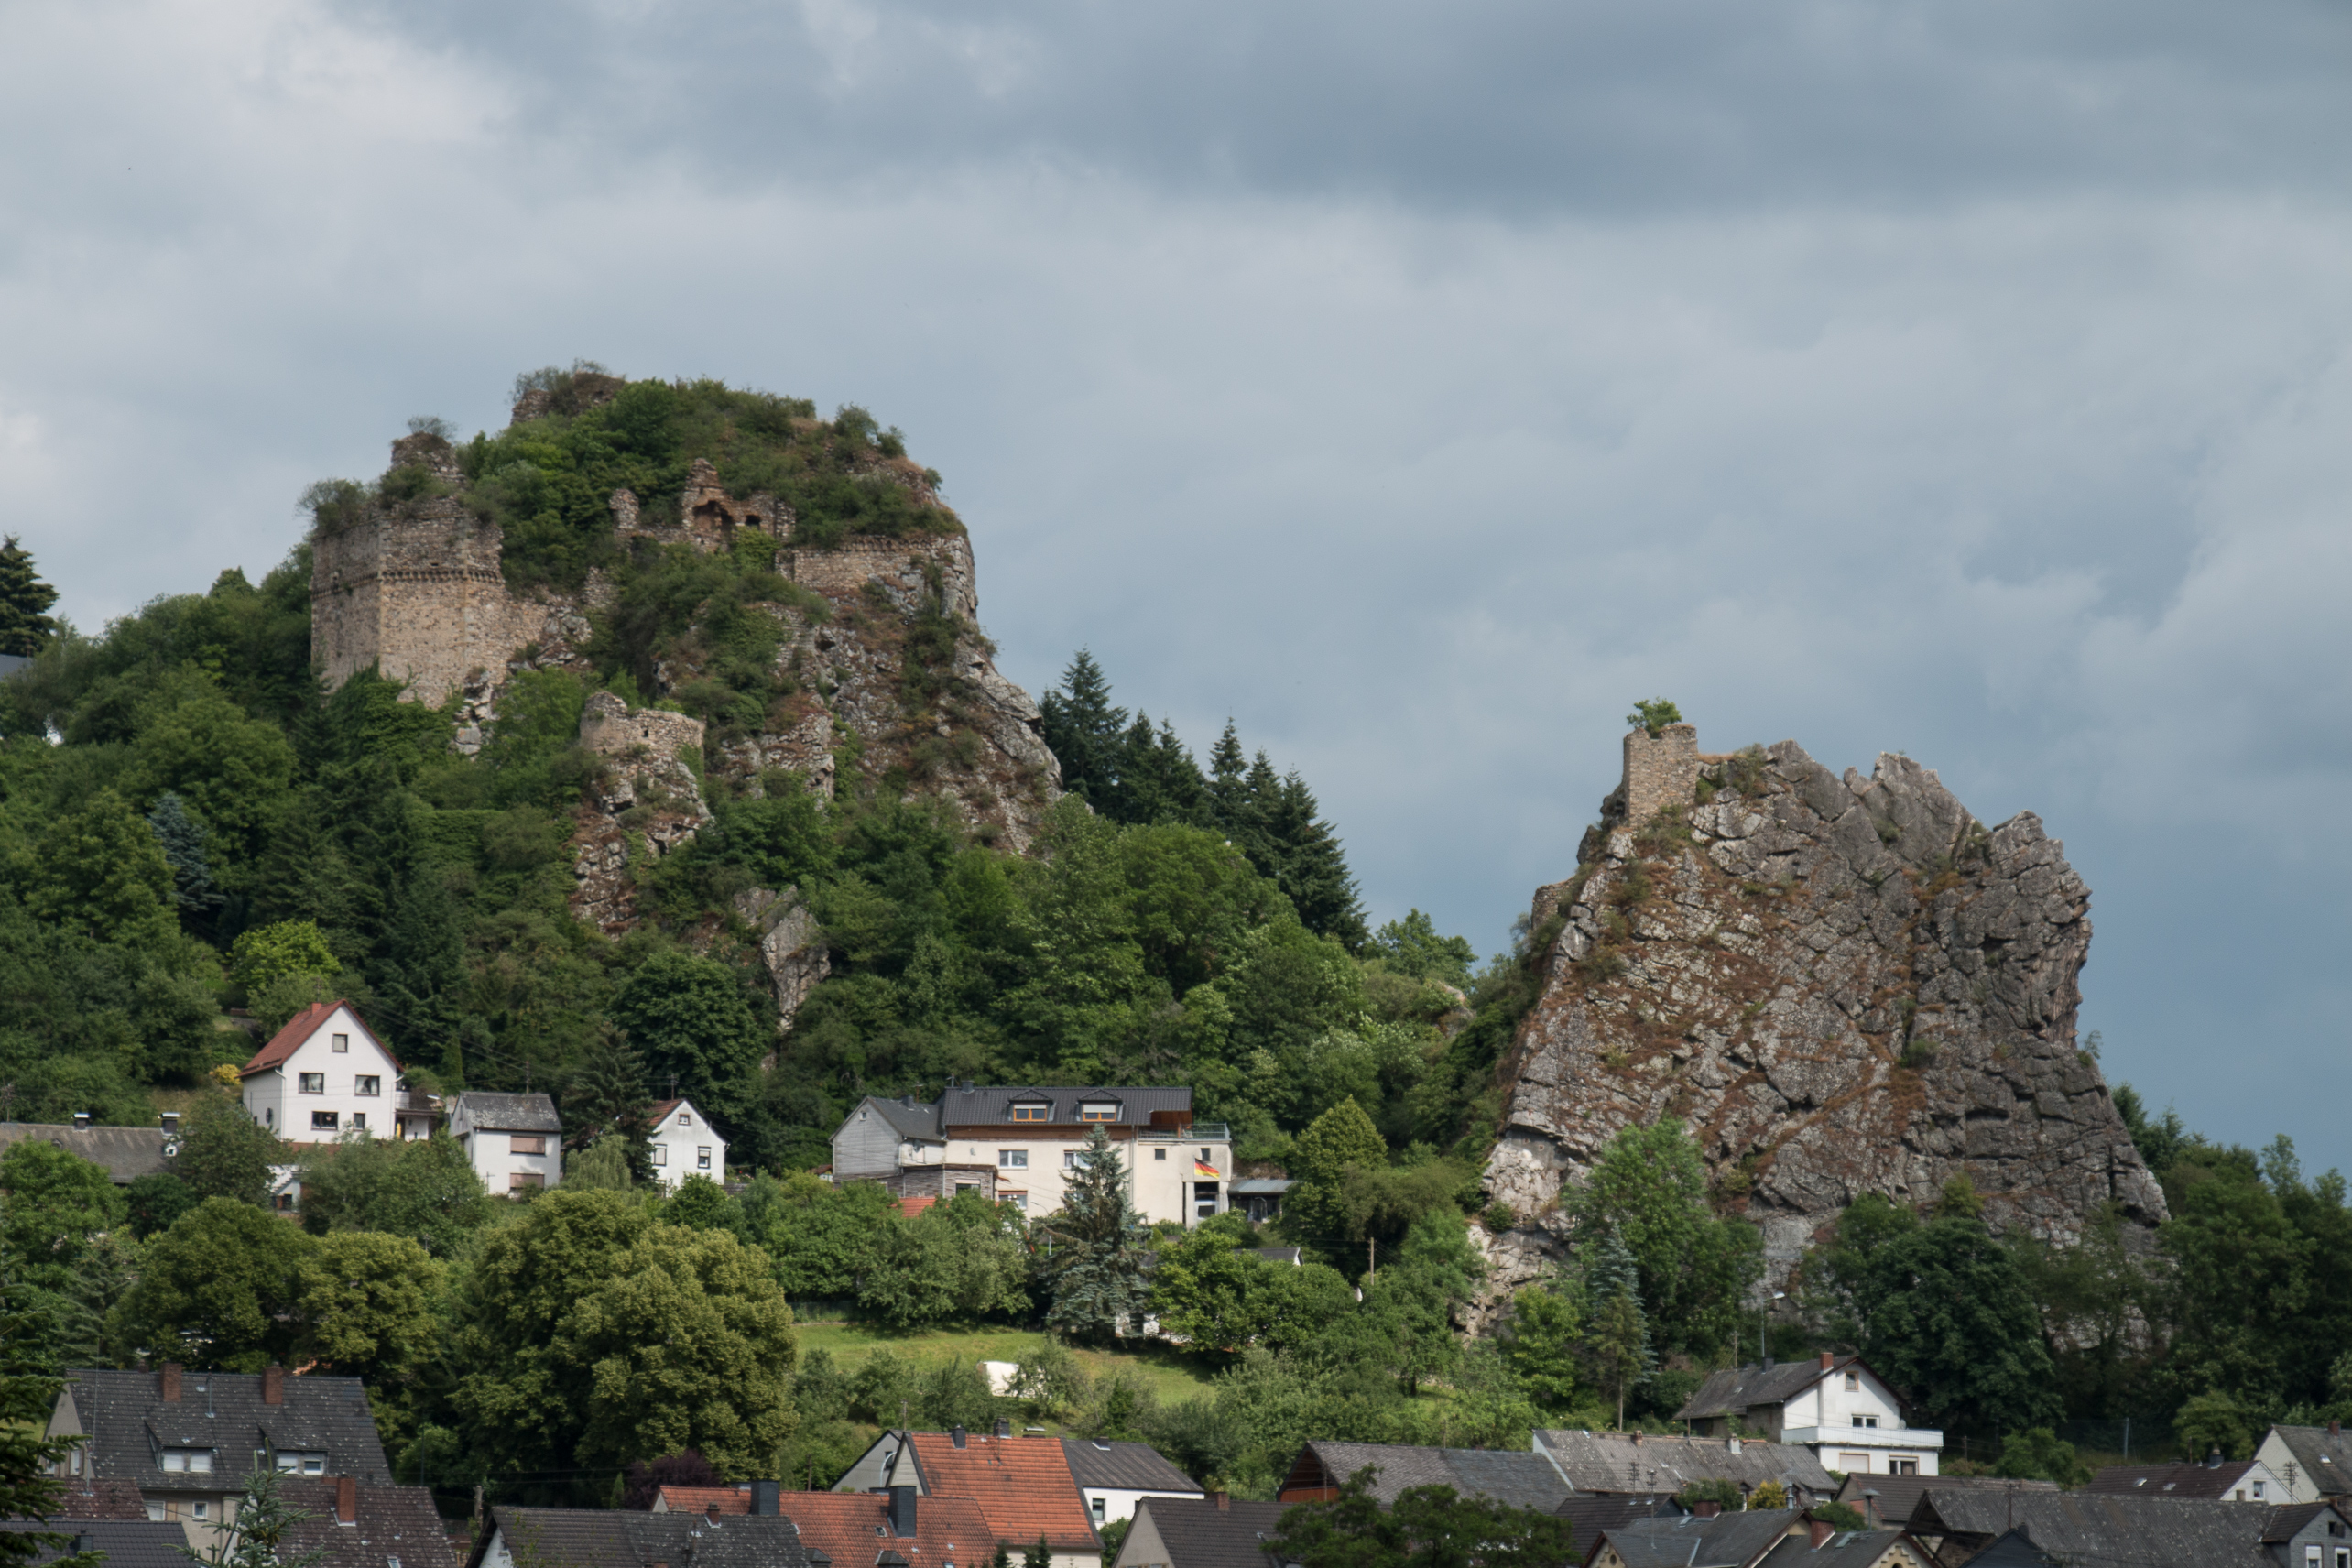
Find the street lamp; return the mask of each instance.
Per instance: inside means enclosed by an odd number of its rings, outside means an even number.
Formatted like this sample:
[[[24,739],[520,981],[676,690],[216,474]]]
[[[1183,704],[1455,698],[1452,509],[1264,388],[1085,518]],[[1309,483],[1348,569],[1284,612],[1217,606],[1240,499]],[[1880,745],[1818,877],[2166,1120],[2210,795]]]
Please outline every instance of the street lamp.
[[[1775,1291],[1770,1293],[1767,1307],[1759,1317],[1759,1367],[1767,1358],[1766,1335],[1770,1308],[1769,1302],[1785,1299],[1786,1292]]]

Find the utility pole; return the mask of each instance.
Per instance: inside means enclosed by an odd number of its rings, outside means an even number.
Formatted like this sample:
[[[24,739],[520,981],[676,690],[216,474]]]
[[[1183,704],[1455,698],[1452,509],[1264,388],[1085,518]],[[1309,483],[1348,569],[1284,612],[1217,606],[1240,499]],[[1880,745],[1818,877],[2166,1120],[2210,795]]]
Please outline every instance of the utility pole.
[[[1377,1280],[1377,1265],[1375,1254],[1375,1241],[1367,1236],[1367,1280]]]

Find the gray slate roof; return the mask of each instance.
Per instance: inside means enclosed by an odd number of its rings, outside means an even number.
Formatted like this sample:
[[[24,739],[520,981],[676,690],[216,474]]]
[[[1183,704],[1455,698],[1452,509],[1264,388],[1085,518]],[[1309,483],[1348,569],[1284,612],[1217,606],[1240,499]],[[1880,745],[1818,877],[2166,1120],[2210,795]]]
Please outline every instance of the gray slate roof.
[[[1765,1558],[1765,1568],[1869,1568],[1906,1533],[1899,1529],[1837,1532],[1818,1547],[1812,1546],[1809,1534],[1784,1538]],[[1924,1561],[1929,1555],[1922,1546],[1918,1554]]]
[[[1080,1487],[1202,1494],[1203,1488],[1145,1443],[1063,1438],[1062,1442],[1073,1478]]]
[[[11,1123],[0,1123],[0,1153],[16,1143],[32,1139],[48,1141],[106,1169],[116,1185],[125,1185],[139,1176],[166,1172],[175,1169],[175,1162],[164,1156],[167,1136],[158,1127],[95,1127],[82,1128],[60,1125]]]
[[[940,1108],[938,1103],[909,1103],[909,1098],[888,1099],[868,1095],[861,1104],[871,1108],[903,1137],[937,1141],[942,1138],[940,1124]]]
[[[1930,1489],[1983,1489],[2000,1492],[2020,1489],[2050,1494],[2060,1490],[2055,1483],[2045,1480],[2015,1480],[1987,1476],[1935,1475],[1886,1475],[1856,1472],[1848,1475],[1834,1498],[1871,1518],[1865,1505],[1875,1511],[1874,1524],[1900,1525],[1911,1519],[1922,1497]],[[1864,1498],[1863,1492],[1876,1490],[1876,1499]]]
[[[2303,1479],[2328,1495],[2352,1494],[2352,1434],[2330,1433],[2326,1428],[2282,1425],[2272,1428],[2289,1450]]]
[[[1193,1093],[1190,1087],[1122,1087],[1090,1085],[1007,1085],[967,1089],[953,1087],[942,1094],[938,1119],[941,1127],[1009,1123],[1011,1104],[1041,1096],[1051,1103],[1047,1121],[1064,1124],[1076,1123],[1080,1103],[1107,1099],[1118,1101],[1118,1114],[1105,1126],[1148,1127],[1153,1111],[1191,1111]]]
[[[2059,1568],[2059,1561],[2035,1546],[2027,1531],[2020,1529],[2006,1533],[1968,1561],[1972,1568]]]
[[[2230,1462],[2213,1466],[2185,1462],[2150,1465],[2120,1465],[2106,1467],[2097,1472],[2085,1490],[2094,1494],[2214,1499],[2226,1498],[2253,1467],[2252,1461]]]
[[[360,1379],[349,1377],[286,1376],[281,1405],[264,1404],[262,1374],[183,1372],[178,1402],[162,1400],[158,1372],[81,1369],[68,1371],[62,1398],[71,1398],[83,1432],[90,1435],[89,1463],[98,1477],[127,1479],[147,1490],[232,1490],[250,1467],[255,1453],[286,1450],[324,1453],[327,1475],[351,1474],[363,1486],[389,1485],[392,1479]],[[212,1449],[215,1467],[210,1477],[164,1474],[159,1465],[163,1448]]]
[[[506,1536],[509,1553],[532,1558],[546,1568],[648,1568],[659,1563],[677,1568],[806,1568],[807,1561],[797,1529],[789,1518],[726,1515],[714,1519],[702,1512],[654,1513],[618,1509],[566,1509],[501,1507],[491,1509],[490,1520]],[[480,1568],[493,1533],[485,1530],[467,1561],[468,1568]]]
[[[392,1486],[355,1486],[354,1524],[345,1527],[335,1520],[336,1483],[333,1479],[302,1478],[281,1481],[280,1495],[294,1508],[310,1516],[289,1530],[290,1555],[323,1549],[321,1568],[458,1568],[459,1555],[425,1488]]]
[[[2118,1568],[2277,1568],[2260,1543],[2273,1511],[2270,1505],[2143,1497],[1932,1487],[1924,1493],[1910,1521],[1912,1534],[1964,1538],[1938,1549],[1946,1568],[1959,1568],[1972,1550],[2021,1527],[2042,1551],[2058,1557]]]
[[[0,1529],[17,1534],[53,1530],[85,1537],[90,1547],[104,1552],[108,1568],[189,1568],[188,1561],[177,1549],[187,1544],[186,1530],[178,1522],[149,1521],[143,1517],[136,1521],[117,1519],[57,1520],[48,1524],[29,1519],[0,1519]],[[27,1563],[33,1568],[54,1562],[67,1553],[53,1547],[43,1547]]]
[[[1632,1435],[1545,1428],[1533,1436],[1578,1492],[1671,1496],[1696,1480],[1725,1480],[1751,1488],[1769,1480],[1801,1488],[1815,1497],[1827,1497],[1835,1485],[1816,1456],[1804,1447],[1739,1439],[1738,1453],[1732,1452],[1729,1439],[1642,1435],[1638,1443]]]
[[[1818,1356],[1803,1361],[1747,1366],[1714,1372],[1674,1415],[1674,1420],[1700,1420],[1740,1413],[1755,1406],[1782,1404],[1807,1389],[1823,1377],[1859,1361],[1858,1356],[1832,1356],[1832,1365],[1824,1369]]]
[[[1300,1467],[1312,1460],[1332,1486],[1341,1485],[1367,1465],[1376,1468],[1369,1494],[1381,1503],[1392,1503],[1403,1490],[1424,1486],[1450,1486],[1457,1494],[1486,1497],[1512,1506],[1554,1510],[1571,1491],[1551,1462],[1540,1454],[1528,1451],[1459,1449],[1312,1441],[1305,1445],[1284,1486],[1299,1485]]]
[[[1661,1516],[1633,1520],[1606,1534],[1629,1568],[1748,1568],[1762,1560],[1802,1517],[1799,1509],[1727,1512],[1710,1519],[1691,1515]]]
[[[1650,1518],[1677,1510],[1663,1497],[1579,1495],[1566,1499],[1552,1512],[1571,1525],[1573,1542],[1579,1559],[1588,1559],[1603,1532],[1617,1530],[1636,1519]]]
[[[1282,1517],[1295,1505],[1233,1500],[1222,1510],[1212,1502],[1151,1497],[1138,1501],[1138,1517],[1149,1510],[1152,1525],[1168,1554],[1169,1568],[1279,1568],[1274,1556],[1260,1539],[1276,1533]]]
[[[561,1133],[562,1125],[550,1095],[542,1093],[517,1094],[468,1091],[451,1097],[450,1105],[452,1124],[462,1116],[474,1129],[530,1133]]]

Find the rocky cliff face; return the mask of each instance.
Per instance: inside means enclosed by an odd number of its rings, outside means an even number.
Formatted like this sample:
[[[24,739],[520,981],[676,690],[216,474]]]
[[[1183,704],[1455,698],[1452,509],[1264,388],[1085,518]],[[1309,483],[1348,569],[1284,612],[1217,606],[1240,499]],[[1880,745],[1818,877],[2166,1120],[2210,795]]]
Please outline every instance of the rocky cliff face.
[[[1538,890],[1531,920],[1547,941],[1544,987],[1504,1065],[1508,1108],[1486,1172],[1488,1192],[1523,1217],[1516,1228],[1488,1240],[1495,1301],[1565,1255],[1558,1198],[1601,1147],[1625,1126],[1675,1116],[1690,1124],[1725,1201],[1759,1225],[1776,1281],[1846,1204],[1867,1192],[1920,1203],[1965,1172],[1985,1197],[1990,1224],[2065,1242],[2111,1203],[2142,1240],[2166,1213],[2161,1191],[2138,1157],[2095,1062],[2076,1051],[2077,976],[2089,947],[2088,890],[2031,812],[1987,829],[1926,769],[1900,756],[1880,756],[1871,776],[1833,774],[1791,741],[1731,757],[1702,757],[1688,724],[1628,736],[1626,779],[1586,838],[1574,878]]]

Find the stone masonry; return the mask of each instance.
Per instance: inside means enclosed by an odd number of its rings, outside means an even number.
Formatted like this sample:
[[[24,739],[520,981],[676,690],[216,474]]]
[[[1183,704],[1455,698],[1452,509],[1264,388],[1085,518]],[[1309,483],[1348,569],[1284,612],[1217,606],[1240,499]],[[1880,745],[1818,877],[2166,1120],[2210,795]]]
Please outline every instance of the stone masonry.
[[[1520,1216],[1506,1232],[1480,1236],[1493,1267],[1481,1317],[1568,1256],[1574,1240],[1564,1201],[1603,1146],[1622,1127],[1674,1116],[1690,1127],[1723,1203],[1762,1230],[1769,1282],[1777,1283],[1844,1207],[1867,1192],[1922,1204],[1964,1173],[1984,1197],[1989,1224],[2065,1244],[2113,1204],[2134,1247],[2149,1247],[2166,1203],[2131,1143],[2095,1062],[2076,1050],[2077,977],[2091,940],[2087,889],[2031,812],[1987,829],[1926,769],[1900,756],[1880,756],[1870,776],[1831,773],[1791,741],[1724,759],[1699,755],[1691,725],[1627,739],[1627,777],[1586,841],[1574,878],[1538,890],[1532,924],[1557,932],[1543,957],[1543,988],[1500,1069],[1507,1109],[1485,1176],[1488,1194]]]

